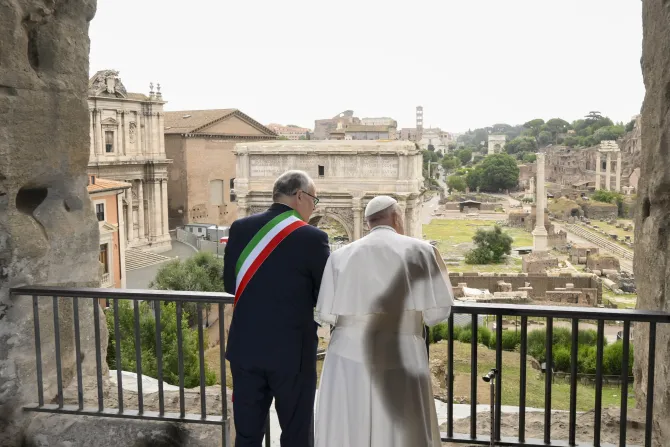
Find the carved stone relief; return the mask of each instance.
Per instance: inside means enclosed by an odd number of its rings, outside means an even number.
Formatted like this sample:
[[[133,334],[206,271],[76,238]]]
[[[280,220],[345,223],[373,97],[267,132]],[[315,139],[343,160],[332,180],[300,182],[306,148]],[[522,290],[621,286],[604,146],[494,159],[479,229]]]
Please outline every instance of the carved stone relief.
[[[129,125],[129,139],[131,144],[134,144],[136,140],[136,123],[132,122]]]

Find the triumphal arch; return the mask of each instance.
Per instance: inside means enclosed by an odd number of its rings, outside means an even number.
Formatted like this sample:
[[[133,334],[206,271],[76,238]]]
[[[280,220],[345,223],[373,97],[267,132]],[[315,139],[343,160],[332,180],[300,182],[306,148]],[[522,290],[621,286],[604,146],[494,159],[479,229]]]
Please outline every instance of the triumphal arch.
[[[320,219],[328,217],[338,221],[346,230],[350,241],[358,239],[368,232],[364,224],[363,211],[369,200],[378,195],[390,195],[397,199],[404,213],[406,232],[409,236],[421,238],[421,215],[423,186],[422,165],[422,155],[414,143],[401,141],[274,141],[237,144],[235,150],[237,165],[235,185],[239,217],[264,211],[272,202],[272,189],[275,179],[286,170],[297,169],[305,171],[315,180],[320,201],[310,223],[317,224]]]

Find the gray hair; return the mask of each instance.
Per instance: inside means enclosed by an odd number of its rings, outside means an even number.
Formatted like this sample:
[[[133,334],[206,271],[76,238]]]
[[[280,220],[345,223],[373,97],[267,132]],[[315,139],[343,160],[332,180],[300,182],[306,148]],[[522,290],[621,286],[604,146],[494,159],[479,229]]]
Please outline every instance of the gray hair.
[[[292,196],[299,190],[307,191],[313,184],[313,181],[306,172],[298,170],[290,170],[278,177],[273,186],[273,200],[277,200],[283,196]]]
[[[366,218],[368,225],[372,226],[386,220],[392,219],[395,214],[402,216],[402,211],[398,203],[394,204],[371,215]]]

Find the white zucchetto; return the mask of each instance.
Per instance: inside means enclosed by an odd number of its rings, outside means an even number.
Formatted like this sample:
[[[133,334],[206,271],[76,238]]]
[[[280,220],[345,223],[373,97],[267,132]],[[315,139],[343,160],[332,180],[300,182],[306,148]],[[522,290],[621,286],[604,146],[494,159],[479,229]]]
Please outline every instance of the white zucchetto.
[[[377,196],[370,201],[365,208],[365,212],[364,216],[366,218],[391,206],[398,203],[396,200],[389,196]]]

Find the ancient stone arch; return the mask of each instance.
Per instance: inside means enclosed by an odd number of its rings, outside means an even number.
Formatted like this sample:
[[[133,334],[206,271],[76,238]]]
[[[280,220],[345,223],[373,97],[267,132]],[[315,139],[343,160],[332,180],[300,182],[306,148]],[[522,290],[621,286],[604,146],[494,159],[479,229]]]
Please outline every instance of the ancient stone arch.
[[[236,145],[237,167],[236,191],[238,195],[238,217],[265,211],[272,202],[271,191],[275,178],[291,168],[305,170],[315,181],[320,201],[311,222],[315,222],[327,215],[343,225],[351,241],[358,239],[365,234],[363,211],[369,200],[378,195],[391,195],[399,201],[404,214],[407,234],[416,237],[421,237],[420,213],[423,193],[422,162],[421,155],[414,144],[409,142],[347,141],[290,141],[240,144]]]

